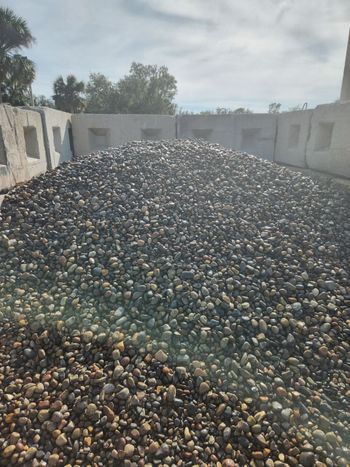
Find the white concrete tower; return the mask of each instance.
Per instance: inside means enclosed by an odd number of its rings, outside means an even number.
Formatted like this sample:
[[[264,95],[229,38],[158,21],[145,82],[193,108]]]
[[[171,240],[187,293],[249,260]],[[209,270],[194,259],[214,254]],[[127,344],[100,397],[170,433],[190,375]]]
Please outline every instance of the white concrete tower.
[[[343,78],[341,93],[340,100],[343,101],[350,101],[350,33],[349,31],[349,36],[347,49],[345,62]]]

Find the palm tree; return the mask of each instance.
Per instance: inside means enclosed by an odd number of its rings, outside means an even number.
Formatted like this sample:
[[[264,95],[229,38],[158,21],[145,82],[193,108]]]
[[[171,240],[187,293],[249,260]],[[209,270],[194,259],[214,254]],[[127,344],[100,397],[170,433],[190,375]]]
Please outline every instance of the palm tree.
[[[77,113],[83,111],[85,103],[82,94],[85,89],[85,85],[83,81],[78,81],[74,75],[68,75],[65,83],[62,76],[58,77],[55,81],[53,86],[54,92],[53,99],[55,103],[56,109],[71,113]]]
[[[24,60],[19,59],[20,55],[16,54],[21,48],[30,46],[35,42],[35,38],[32,35],[25,20],[17,15],[9,8],[0,7],[0,104],[2,101],[2,94],[1,90],[12,75],[12,78],[14,75],[14,71],[20,67],[22,72],[24,70],[24,66],[30,69],[30,73],[26,79],[27,83],[30,76],[32,78],[28,85],[29,87],[35,76],[35,68],[34,63],[30,61],[27,57],[23,57]]]
[[[25,105],[32,102],[31,84],[35,78],[35,66],[33,62],[25,56],[14,54],[10,62],[3,86],[3,100],[8,102],[12,105]]]

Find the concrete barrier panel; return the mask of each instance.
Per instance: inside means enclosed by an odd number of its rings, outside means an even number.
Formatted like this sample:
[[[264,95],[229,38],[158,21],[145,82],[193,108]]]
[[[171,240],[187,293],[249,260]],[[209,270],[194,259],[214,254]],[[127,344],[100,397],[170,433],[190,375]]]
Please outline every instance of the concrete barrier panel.
[[[281,163],[298,167],[306,167],[306,148],[310,132],[312,110],[307,110],[303,111],[297,111],[282,113],[278,115],[277,124],[277,134],[275,150],[275,161]]]
[[[132,140],[138,140],[149,139],[153,140],[172,139],[176,137],[176,122],[175,117],[171,116],[156,115],[92,114],[74,114],[72,117],[72,122],[75,152],[79,155],[88,154],[94,151],[111,147],[118,146]]]
[[[307,145],[306,159],[308,167],[315,170],[326,172],[330,174],[337,175],[350,178],[350,102],[319,105],[313,112],[311,122],[311,132],[309,141]]]
[[[45,172],[47,169],[47,161],[44,143],[44,139],[42,121],[39,113],[35,111],[15,108],[14,110],[16,115],[16,125],[18,133],[18,147],[21,152],[24,150],[26,157],[28,168],[29,179],[40,174]]]
[[[350,101],[318,106],[315,110],[291,112],[278,115],[262,114],[213,115],[207,116],[190,115],[180,117],[153,115],[120,115],[81,114],[73,115],[47,108],[14,108],[5,104],[0,105],[0,192],[8,189],[62,163],[71,159],[73,152],[73,137],[77,154],[87,154],[93,151],[120,145],[132,140],[154,140],[178,138],[199,138],[231,148],[236,149],[271,160],[274,154],[276,162],[322,171],[334,175],[350,178]]]
[[[46,153],[44,145],[42,121],[39,113],[34,111],[11,107],[7,105],[0,105],[0,190],[5,190],[14,186],[46,171],[47,167]]]
[[[181,115],[177,117],[178,133],[178,139],[203,139],[212,143],[218,143],[228,148],[237,148],[238,144],[235,131],[236,125],[236,115]]]
[[[49,164],[51,169],[55,168],[63,162],[70,161],[73,156],[73,139],[71,119],[71,114],[53,109],[49,108],[38,108],[43,120],[44,133],[46,141],[46,147]]]
[[[13,108],[7,105],[0,105],[0,190],[5,190],[10,188],[16,184],[27,180],[29,176],[28,174],[26,157],[24,151],[20,152],[18,149],[18,140],[15,113]]]
[[[242,151],[258,156],[268,160],[273,160],[275,144],[277,124],[277,115],[273,114],[239,114],[235,117],[237,118],[236,129],[237,139],[239,140],[239,144],[238,148]]]
[[[178,136],[180,139],[195,138],[201,138],[213,143],[218,143],[226,147],[239,150],[271,160],[273,159],[276,131],[276,115],[264,114],[236,114],[232,115],[184,115],[178,117]]]

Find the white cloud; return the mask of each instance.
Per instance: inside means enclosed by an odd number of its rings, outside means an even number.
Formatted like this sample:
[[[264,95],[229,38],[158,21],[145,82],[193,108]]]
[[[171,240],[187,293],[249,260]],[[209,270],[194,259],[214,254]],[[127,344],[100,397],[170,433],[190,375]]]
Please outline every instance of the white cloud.
[[[16,12],[26,18],[38,42],[27,54],[37,62],[38,75],[33,92],[50,95],[53,80],[60,74],[74,73],[78,78],[86,79],[91,71],[102,72],[115,81],[126,73],[132,61],[167,65],[178,81],[177,103],[184,108],[206,108],[247,106],[257,111],[265,111],[269,102],[278,100],[286,108],[307,101],[312,105],[335,100],[339,97],[350,17],[350,5],[348,0],[261,0],[126,0],[61,0],[57,2],[42,0],[12,0],[11,6]]]

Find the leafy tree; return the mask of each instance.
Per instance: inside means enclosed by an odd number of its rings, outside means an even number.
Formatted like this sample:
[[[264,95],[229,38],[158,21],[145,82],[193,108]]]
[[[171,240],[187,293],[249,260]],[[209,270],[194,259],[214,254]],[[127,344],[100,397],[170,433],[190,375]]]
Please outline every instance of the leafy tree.
[[[33,96],[34,105],[37,106],[44,107],[55,108],[55,105],[52,99],[46,97],[46,96],[43,95]]]
[[[240,114],[244,113],[245,114],[249,114],[253,113],[250,109],[241,107],[233,110],[233,109],[221,107],[217,107],[216,110],[206,110],[198,112],[192,112],[181,109],[180,110],[178,114],[181,115],[227,115]]]
[[[224,108],[218,107],[215,112],[215,114],[222,115],[240,114],[245,113],[252,113],[252,111],[250,109],[241,107],[233,110],[229,108]]]
[[[131,66],[130,73],[118,82],[117,87],[118,97],[117,101],[118,109],[121,113],[150,114],[174,114],[176,110],[176,106],[173,101],[177,91],[177,83],[175,78],[169,72],[166,66],[159,67],[156,65],[145,65],[133,62]]]
[[[89,80],[86,86],[86,107],[85,111],[89,113],[117,113],[118,97],[116,86],[104,75],[100,73],[90,73]]]
[[[253,112],[253,111],[247,108],[245,108],[241,107],[236,109],[232,112],[235,114],[252,114]]]
[[[308,106],[308,104],[306,101],[303,105],[299,104],[295,106],[289,108],[288,111],[289,112],[294,111],[298,111],[307,110]]]
[[[89,113],[109,113],[162,114],[175,114],[176,106],[173,102],[177,89],[175,78],[169,73],[167,67],[154,65],[145,65],[133,62],[131,66],[130,73],[115,84],[101,73],[91,73],[86,86],[72,75],[67,76],[66,83],[61,75],[54,83],[54,93],[53,98],[56,108],[70,113],[85,111]]]
[[[196,113],[192,111],[186,110],[182,108],[178,108],[177,111],[177,115],[195,115]]]
[[[22,56],[17,53],[23,47],[27,48],[33,44],[35,40],[31,33],[25,20],[17,15],[9,8],[0,7],[0,103],[4,101],[9,102],[14,105],[16,102],[23,103],[27,100],[31,93],[30,86],[35,77],[35,66],[33,62],[26,57]]]
[[[58,77],[55,81],[53,86],[54,90],[53,100],[54,100],[56,109],[72,113],[78,113],[83,111],[85,104],[83,94],[85,89],[85,85],[83,81],[78,81],[74,75],[68,75],[65,82],[62,76]]]
[[[281,104],[279,103],[274,102],[270,104],[269,103],[269,108],[268,113],[271,114],[275,114],[279,113],[281,108]]]
[[[2,91],[3,101],[15,106],[25,105],[29,105],[33,103],[32,100],[31,84],[35,77],[35,65],[31,60],[24,56],[16,54],[11,58],[11,63],[2,86]]]
[[[217,114],[215,110],[203,110],[198,113],[196,114],[199,115],[215,115]]]
[[[218,107],[214,113],[218,115],[229,115],[243,113],[253,113],[248,109],[242,108],[238,108],[234,110],[230,109],[231,108]]]
[[[289,111],[287,112],[298,111],[302,110],[302,106],[298,104],[298,105],[291,107],[287,110]]]

